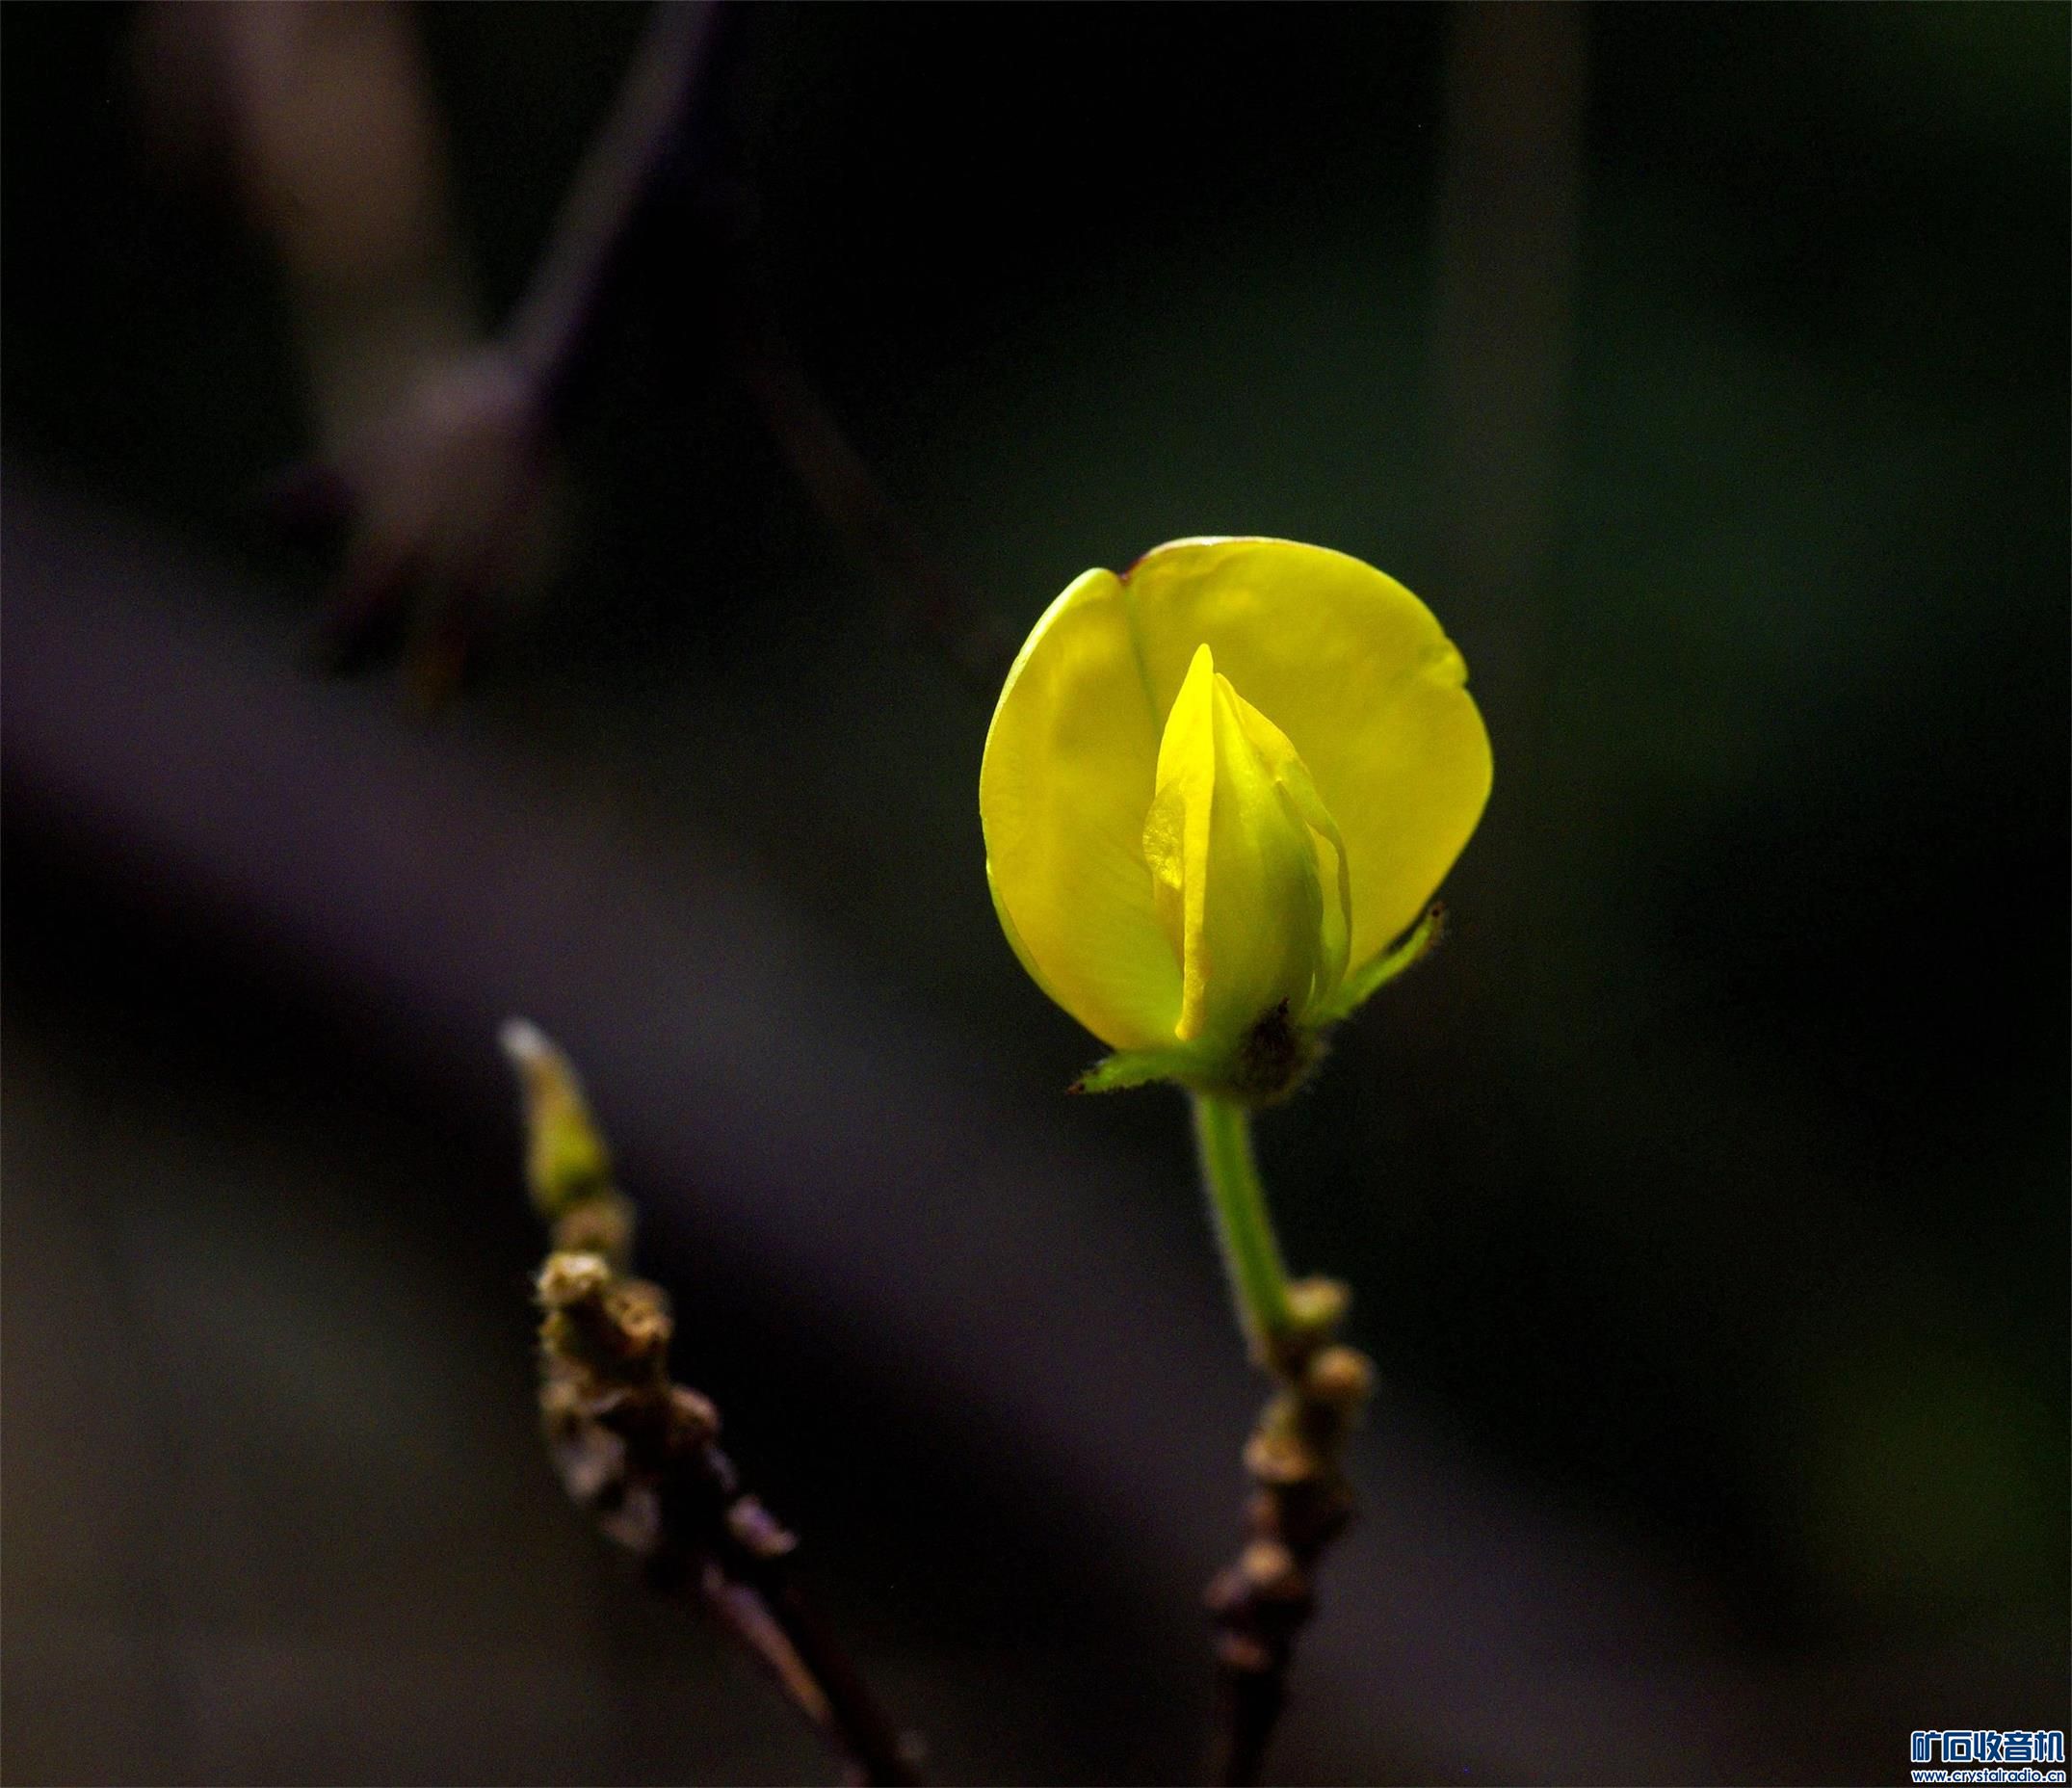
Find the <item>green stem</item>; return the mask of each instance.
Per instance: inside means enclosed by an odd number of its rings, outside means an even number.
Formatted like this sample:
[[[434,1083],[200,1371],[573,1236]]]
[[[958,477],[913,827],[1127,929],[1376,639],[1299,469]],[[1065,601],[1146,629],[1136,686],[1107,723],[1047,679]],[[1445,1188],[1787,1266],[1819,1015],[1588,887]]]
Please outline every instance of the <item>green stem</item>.
[[[1205,1093],[1193,1094],[1193,1120],[1202,1172],[1243,1330],[1253,1353],[1263,1364],[1270,1356],[1269,1343],[1288,1329],[1291,1321],[1288,1277],[1268,1210],[1251,1145],[1249,1110],[1241,1103]]]

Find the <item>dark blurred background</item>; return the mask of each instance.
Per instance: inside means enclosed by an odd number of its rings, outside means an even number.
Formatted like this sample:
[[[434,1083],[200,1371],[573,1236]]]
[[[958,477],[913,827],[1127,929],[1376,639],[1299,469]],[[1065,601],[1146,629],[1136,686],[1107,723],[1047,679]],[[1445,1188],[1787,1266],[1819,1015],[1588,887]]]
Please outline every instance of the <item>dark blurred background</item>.
[[[301,664],[335,559],[278,540],[256,496],[516,304],[646,23],[613,6],[368,9],[313,50],[212,13],[13,4],[5,9],[5,1761],[9,1780],[831,1780],[808,1736],[693,1614],[650,1601],[555,1484],[533,1427],[527,1275],[538,1253],[494,1024],[522,1010],[571,1046],[647,1215],[643,1260],[678,1296],[682,1373],[721,1399],[737,1457],[806,1539],[800,1569],[949,1780],[1186,1780],[1200,1767],[1209,1696],[1198,1590],[1234,1540],[1250,1407],[1172,1095],[1057,1096],[1098,1050],[1015,967],[984,898],[974,789],[990,701],[818,498],[743,371],[697,197],[663,213],[598,325],[548,493],[559,546],[527,559],[458,693],[428,716],[407,673],[325,681]],[[1017,638],[1069,577],[1184,533],[1276,533],[1358,553],[1425,595],[1465,651],[1496,750],[1496,796],[1450,886],[1449,947],[1366,1012],[1260,1143],[1295,1265],[1344,1275],[1385,1384],[1359,1463],[1369,1516],[1333,1563],[1273,1767],[1286,1779],[1897,1780],[1911,1728],[2067,1723],[2067,12],[2065,8],[750,8],[731,18],[696,99],[731,211],[755,219],[764,312],[916,536]],[[314,143],[331,208],[268,182],[253,91]],[[354,204],[411,180],[399,282],[362,277]],[[416,92],[435,127],[391,166],[379,94]]]

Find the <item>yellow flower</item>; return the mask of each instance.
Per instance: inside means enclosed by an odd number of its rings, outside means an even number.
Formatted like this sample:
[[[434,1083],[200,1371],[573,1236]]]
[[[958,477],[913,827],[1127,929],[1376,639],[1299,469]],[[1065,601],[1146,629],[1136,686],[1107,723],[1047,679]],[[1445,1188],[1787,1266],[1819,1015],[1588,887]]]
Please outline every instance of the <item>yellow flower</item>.
[[[1491,754],[1461,656],[1419,599],[1372,566],[1328,549],[1272,539],[1193,539],[1159,546],[1121,575],[1091,569],[1070,585],[1041,618],[1009,674],[987,736],[980,787],[989,882],[1001,923],[1021,962],[1049,995],[1121,1055],[1107,1085],[1164,1076],[1257,1098],[1286,1090],[1312,1054],[1311,1038],[1371,992],[1404,951],[1389,948],[1416,921],[1477,825],[1491,784]]]

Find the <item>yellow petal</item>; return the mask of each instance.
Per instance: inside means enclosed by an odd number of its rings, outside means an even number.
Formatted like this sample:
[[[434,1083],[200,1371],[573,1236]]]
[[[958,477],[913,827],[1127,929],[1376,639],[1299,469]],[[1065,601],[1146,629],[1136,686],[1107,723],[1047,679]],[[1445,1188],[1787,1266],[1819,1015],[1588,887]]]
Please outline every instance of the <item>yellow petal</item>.
[[[1486,732],[1465,685],[1466,664],[1423,603],[1394,580],[1357,560],[1324,548],[1270,539],[1182,540],[1155,549],[1123,575],[1133,632],[1152,703],[1163,714],[1178,694],[1198,645],[1211,645],[1218,670],[1280,730],[1309,771],[1318,797],[1342,832],[1351,900],[1348,973],[1356,971],[1417,919],[1474,829],[1490,792],[1491,761]]]
[[[1335,820],[1316,789],[1310,771],[1285,734],[1258,710],[1239,697],[1237,707],[1246,735],[1297,817],[1310,829],[1318,881],[1323,891],[1323,936],[1310,1004],[1321,1003],[1337,987],[1346,970],[1350,944],[1351,884],[1345,843]]]
[[[998,920],[1016,959],[1023,968],[1047,995],[1062,1005],[1056,992],[1029,952],[1000,894],[992,865],[989,860],[986,867],[987,885]]]
[[[1143,849],[1154,890],[1154,906],[1182,971],[1183,995],[1176,1035],[1183,1042],[1206,1036],[1237,1042],[1266,1015],[1284,1003],[1298,1021],[1316,987],[1323,943],[1324,908],[1312,834],[1255,738],[1282,750],[1287,743],[1215,669],[1210,647],[1199,646],[1164,728],[1157,767],[1157,791],[1144,824]]]
[[[987,736],[980,790],[989,877],[1009,937],[1046,992],[1104,1041],[1120,1050],[1170,1045],[1182,1000],[1180,972],[1156,913],[1141,840],[1151,802],[1164,707],[1155,716],[1136,650],[1121,584],[1111,572],[1095,569],[1076,580],[1047,610],[1010,670]]]

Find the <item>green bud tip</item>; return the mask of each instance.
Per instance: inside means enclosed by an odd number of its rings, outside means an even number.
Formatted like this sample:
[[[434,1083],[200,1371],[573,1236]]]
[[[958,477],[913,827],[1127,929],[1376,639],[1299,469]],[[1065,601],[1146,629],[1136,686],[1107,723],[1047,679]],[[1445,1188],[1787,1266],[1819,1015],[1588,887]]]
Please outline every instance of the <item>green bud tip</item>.
[[[503,1025],[499,1041],[520,1078],[527,1130],[527,1179],[536,1207],[550,1221],[564,1215],[573,1204],[610,1191],[611,1166],[608,1150],[590,1114],[580,1080],[568,1058],[538,1027],[518,1016]]]

